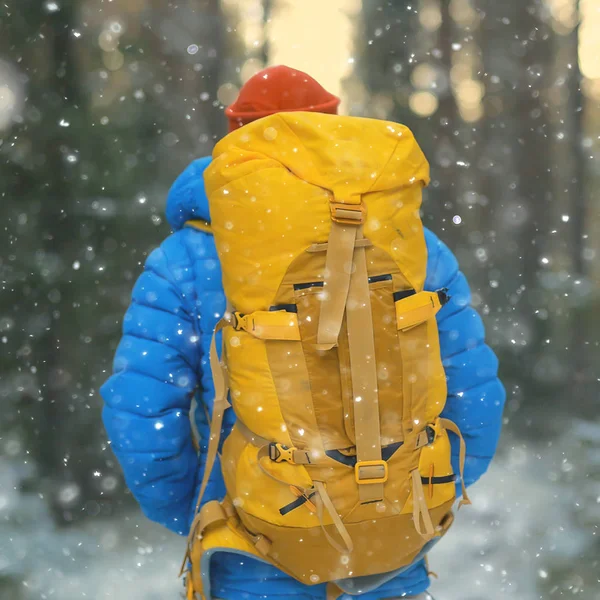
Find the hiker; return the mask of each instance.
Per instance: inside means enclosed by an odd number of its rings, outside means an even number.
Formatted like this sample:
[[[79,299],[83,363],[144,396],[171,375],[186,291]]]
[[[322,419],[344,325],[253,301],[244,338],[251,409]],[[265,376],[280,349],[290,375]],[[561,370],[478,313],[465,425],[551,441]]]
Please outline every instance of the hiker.
[[[103,420],[128,485],[147,517],[187,537],[187,599],[259,600],[287,597],[301,600],[430,598],[426,553],[451,526],[456,497],[468,504],[466,489],[488,469],[499,439],[505,392],[497,377],[497,359],[485,342],[482,320],[470,304],[470,290],[452,252],[419,221],[421,190],[429,181],[428,163],[407,127],[392,123],[337,115],[339,100],[306,74],[283,66],[264,69],[243,86],[236,102],[225,110],[231,132],[217,144],[213,156],[196,160],[179,176],[168,195],[166,215],[174,232],[150,256],[135,286],[111,376],[100,390],[105,402]]]

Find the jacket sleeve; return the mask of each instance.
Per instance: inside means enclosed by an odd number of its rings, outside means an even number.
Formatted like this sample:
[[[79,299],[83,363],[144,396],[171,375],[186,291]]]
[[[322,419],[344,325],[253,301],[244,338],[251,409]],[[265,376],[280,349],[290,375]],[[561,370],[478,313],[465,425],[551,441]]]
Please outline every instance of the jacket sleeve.
[[[124,318],[123,335],[114,360],[114,373],[100,389],[104,402],[103,419],[113,450],[123,469],[126,482],[147,517],[180,534],[187,534],[190,511],[199,470],[199,459],[193,445],[189,416],[191,399],[198,384],[197,375],[201,359],[191,290],[185,291],[190,270],[181,257],[186,251],[177,237],[181,232],[170,237],[150,255],[133,291],[131,304]]]
[[[482,319],[470,305],[471,297],[469,286],[452,252],[432,232],[425,230],[428,253],[427,275],[425,289],[429,291],[447,287],[450,298],[449,302],[438,312],[437,319],[439,331],[441,355],[446,374],[448,390],[447,402],[442,416],[455,422],[459,426],[466,443],[467,455],[464,474],[466,486],[475,483],[487,469],[495,453],[500,435],[505,397],[505,391],[498,377],[498,361],[494,353],[485,343],[485,333]],[[459,474],[459,442],[451,433],[453,467],[455,473]]]

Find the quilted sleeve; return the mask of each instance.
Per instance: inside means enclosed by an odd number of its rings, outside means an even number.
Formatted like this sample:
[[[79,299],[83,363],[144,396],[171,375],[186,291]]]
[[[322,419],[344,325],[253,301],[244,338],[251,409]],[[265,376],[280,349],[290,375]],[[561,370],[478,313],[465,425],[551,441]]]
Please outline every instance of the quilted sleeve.
[[[184,291],[190,276],[189,258],[177,232],[150,255],[133,291],[131,304],[124,318],[123,335],[114,360],[113,374],[100,390],[104,401],[103,420],[114,452],[122,467],[127,484],[147,517],[180,534],[187,534],[190,511],[199,470],[199,460],[193,445],[189,416],[191,399],[198,384],[197,375],[201,358],[192,294]]]
[[[471,297],[468,283],[451,251],[432,232],[425,230],[428,253],[427,274],[425,288],[428,292],[447,287],[451,299],[439,312],[437,316],[440,339],[441,355],[447,378],[448,398],[442,416],[455,422],[459,427],[466,442],[467,456],[464,474],[465,484],[470,485],[477,481],[487,469],[495,453],[500,435],[505,397],[505,390],[498,377],[498,361],[493,351],[486,345],[484,327],[481,317],[470,305]],[[459,473],[459,445],[455,435],[451,435],[453,456],[452,460],[455,473]]]

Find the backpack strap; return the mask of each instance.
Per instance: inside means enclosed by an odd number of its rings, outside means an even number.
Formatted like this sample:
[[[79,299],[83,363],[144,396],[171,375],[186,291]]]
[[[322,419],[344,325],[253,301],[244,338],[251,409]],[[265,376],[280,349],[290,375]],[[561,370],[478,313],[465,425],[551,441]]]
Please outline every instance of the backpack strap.
[[[238,312],[233,312],[235,330],[243,330],[259,339],[268,340],[277,340],[300,341],[300,332],[298,322],[297,314],[280,310],[273,311],[258,311],[248,314],[242,314]]]
[[[210,425],[210,432],[206,463],[196,504],[193,522],[188,537],[186,553],[183,560],[181,575],[190,556],[196,531],[202,520],[201,503],[208,484],[209,479],[212,472],[218,451],[224,412],[230,405],[227,397],[229,389],[226,374],[226,369],[223,357],[219,358],[216,348],[216,336],[225,327],[230,325],[230,319],[225,317],[218,322],[213,333],[210,349],[210,363],[215,391],[215,398],[213,404],[213,413]]]
[[[199,219],[189,220],[185,222],[184,227],[191,227],[204,232],[205,233],[212,235],[213,233],[211,224],[207,221]]]
[[[326,588],[326,600],[338,600],[343,594],[344,596],[344,591],[334,582],[328,582]]]
[[[230,406],[228,399],[229,386],[227,381],[224,357],[219,358],[216,348],[216,338],[218,333],[225,327],[231,324],[229,318],[222,318],[217,324],[214,330],[211,342],[210,351],[210,363],[215,391],[215,398],[213,404],[213,413],[210,428],[210,433],[207,457],[199,494],[196,505],[195,512],[197,515],[200,508],[201,502],[207,486],[218,451],[224,413],[226,409]]]
[[[327,492],[323,482],[314,480],[316,493],[316,502],[317,514],[321,527],[323,533],[329,544],[341,554],[352,554],[354,547],[353,542],[344,524]],[[324,516],[323,509],[326,509],[338,533],[342,539],[344,544],[343,546],[336,541],[327,530],[324,523]]]
[[[466,458],[466,444],[458,426],[452,421],[442,417],[440,420],[441,425],[447,430],[452,432],[458,437],[460,442],[459,464],[462,492],[462,498],[459,504],[459,508],[463,506],[472,504],[468,496],[464,479],[464,469]]]
[[[384,496],[384,484],[387,480],[388,474],[387,464],[382,457],[377,371],[375,361],[375,347],[365,247],[354,248],[354,271],[351,276],[346,315],[354,405],[354,423],[356,443],[357,462],[355,466],[355,479],[359,487],[359,497],[362,504],[381,501]],[[362,227],[358,230],[358,237],[363,238]]]
[[[328,297],[321,304],[317,334],[317,348],[326,351],[337,345],[344,315],[346,313],[354,406],[354,422],[357,457],[355,468],[355,479],[359,487],[360,502],[364,504],[383,500],[384,485],[388,476],[388,465],[382,458],[378,398],[378,385],[375,358],[375,348],[365,245],[356,243],[364,238],[362,229],[366,216],[366,209],[359,196],[349,198],[347,202],[332,202],[330,206],[332,223],[326,251],[326,258],[324,290]]]
[[[327,300],[322,302],[317,333],[317,348],[321,350],[329,350],[337,345],[342,323],[350,286],[351,268],[354,253],[358,230],[364,221],[365,215],[365,209],[359,198],[357,203],[331,203],[331,212],[332,222],[327,247],[325,271],[324,291],[327,295]]]
[[[416,531],[427,541],[431,539],[435,536],[435,531],[429,510],[427,504],[423,487],[421,476],[418,468],[413,470],[411,474],[412,478],[413,506],[413,520]],[[421,527],[421,518],[423,522],[424,530]]]

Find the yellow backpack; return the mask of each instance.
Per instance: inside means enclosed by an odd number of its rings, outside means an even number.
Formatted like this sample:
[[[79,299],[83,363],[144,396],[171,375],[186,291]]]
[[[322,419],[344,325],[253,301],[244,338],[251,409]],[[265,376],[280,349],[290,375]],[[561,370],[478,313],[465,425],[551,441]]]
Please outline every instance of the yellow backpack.
[[[214,160],[205,173],[214,237],[222,268],[228,311],[216,329],[210,354],[216,391],[208,459],[198,509],[216,456],[223,413],[230,401],[238,420],[224,444],[221,465],[228,495],[223,502],[204,503],[192,526],[184,566],[189,561],[188,598],[210,598],[210,557],[225,549],[263,559],[307,585],[328,582],[329,597],[374,589],[418,559],[451,526],[455,487],[447,429],[461,437],[461,470],[466,450],[457,426],[440,417],[447,393],[435,315],[447,299],[445,291],[424,292],[427,252],[419,212],[423,187],[429,180],[428,164],[410,131],[402,125],[368,119],[308,113],[283,113],[258,120],[225,137],[215,148]],[[222,330],[223,349],[219,360],[214,338]],[[190,223],[204,230],[206,224]]]

